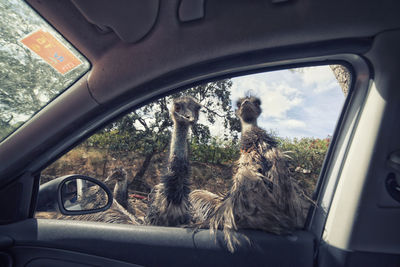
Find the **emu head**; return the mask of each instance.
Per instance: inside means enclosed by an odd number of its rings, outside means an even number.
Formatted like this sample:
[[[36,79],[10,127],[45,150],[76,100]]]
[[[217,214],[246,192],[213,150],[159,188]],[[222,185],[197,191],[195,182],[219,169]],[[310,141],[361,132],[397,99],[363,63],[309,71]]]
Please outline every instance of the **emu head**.
[[[261,113],[261,102],[259,98],[253,96],[249,96],[249,97],[240,98],[237,102],[237,107],[236,114],[241,120],[242,121],[248,123],[256,123],[257,119]]]
[[[171,111],[171,116],[175,124],[176,123],[190,125],[195,124],[198,119],[201,106],[194,98],[187,96],[179,98],[175,99],[174,99]]]
[[[104,182],[106,183],[119,182],[125,182],[127,178],[127,172],[122,167],[118,167],[113,169],[112,169],[111,173],[106,179]]]

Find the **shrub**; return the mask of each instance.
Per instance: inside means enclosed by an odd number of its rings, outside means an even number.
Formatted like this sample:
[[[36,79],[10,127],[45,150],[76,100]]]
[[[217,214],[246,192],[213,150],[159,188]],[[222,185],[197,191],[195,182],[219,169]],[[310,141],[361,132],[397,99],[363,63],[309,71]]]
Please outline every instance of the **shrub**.
[[[324,159],[331,140],[332,138],[328,137],[324,139],[315,138],[287,139],[289,138],[281,139],[278,138],[280,147],[290,158],[290,169],[296,179],[308,195],[311,195],[314,189],[319,176]]]
[[[233,140],[224,140],[214,137],[210,138],[212,140],[205,144],[200,142],[196,137],[193,137],[191,144],[191,160],[204,163],[223,164],[231,164],[238,159],[240,150],[238,141]]]

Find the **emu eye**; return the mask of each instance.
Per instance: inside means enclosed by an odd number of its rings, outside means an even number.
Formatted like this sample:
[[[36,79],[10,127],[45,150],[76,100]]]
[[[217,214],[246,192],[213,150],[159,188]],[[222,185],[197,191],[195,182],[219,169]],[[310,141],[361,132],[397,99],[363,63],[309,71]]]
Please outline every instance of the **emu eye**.
[[[180,104],[176,103],[174,105],[174,109],[177,113],[178,112],[182,109],[181,108]]]
[[[239,109],[241,105],[241,101],[237,101],[236,104]]]

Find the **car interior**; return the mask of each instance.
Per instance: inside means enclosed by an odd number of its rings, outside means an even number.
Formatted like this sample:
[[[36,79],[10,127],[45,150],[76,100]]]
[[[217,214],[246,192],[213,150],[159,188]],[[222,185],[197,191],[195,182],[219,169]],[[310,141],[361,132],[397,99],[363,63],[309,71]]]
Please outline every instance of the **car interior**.
[[[400,52],[400,3],[394,0],[370,1],[255,0],[241,1],[173,0],[169,1],[105,0],[26,0],[27,4],[80,52],[90,64],[90,69],[57,97],[0,143],[0,265],[5,266],[332,266],[400,266],[400,159],[400,142],[396,135],[400,133],[400,80],[398,76]],[[110,122],[157,99],[207,82],[249,74],[299,67],[339,64],[348,67],[352,77],[350,88],[331,140],[313,197],[316,204],[310,209],[304,229],[289,236],[279,236],[255,230],[240,230],[237,238],[252,240],[233,253],[227,251],[221,231],[214,237],[207,229],[196,231],[183,227],[137,226],[34,218],[39,199],[40,174],[44,169]]]

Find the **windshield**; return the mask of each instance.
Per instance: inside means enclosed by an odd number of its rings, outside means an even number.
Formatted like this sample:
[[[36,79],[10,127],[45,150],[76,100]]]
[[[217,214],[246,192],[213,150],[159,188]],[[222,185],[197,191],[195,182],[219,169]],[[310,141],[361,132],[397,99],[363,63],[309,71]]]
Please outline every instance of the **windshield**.
[[[36,13],[32,8],[22,1],[12,0],[0,0],[0,128],[0,141],[4,140],[7,136],[27,121],[37,112],[45,106],[86,72],[90,67],[90,63],[59,34]]]

